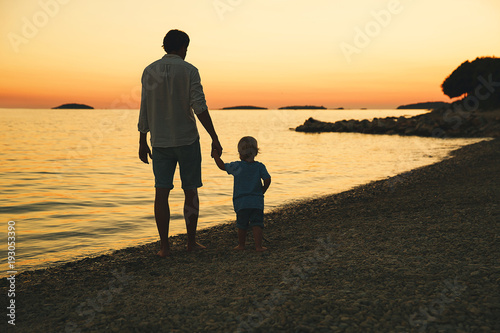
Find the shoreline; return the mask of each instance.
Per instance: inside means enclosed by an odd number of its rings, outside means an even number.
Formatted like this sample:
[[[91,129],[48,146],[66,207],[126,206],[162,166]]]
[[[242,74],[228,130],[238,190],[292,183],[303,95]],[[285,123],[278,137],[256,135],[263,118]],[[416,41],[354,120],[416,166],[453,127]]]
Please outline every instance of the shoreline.
[[[499,330],[500,302],[498,295],[499,266],[498,229],[498,174],[500,138],[466,146],[454,152],[451,158],[386,179],[369,183],[341,193],[287,204],[266,214],[265,245],[271,250],[261,255],[250,249],[239,253],[231,250],[236,241],[236,231],[232,222],[198,231],[199,241],[209,249],[195,253],[184,252],[185,234],[171,237],[173,257],[166,259],[155,258],[159,242],[118,250],[108,255],[89,258],[45,269],[22,272],[15,277],[20,291],[17,296],[16,327],[22,331],[147,331],[152,332],[171,331],[284,331],[322,329],[327,332],[384,331],[418,331],[423,327],[432,327],[446,332]],[[4,277],[0,283],[1,292],[6,296],[7,282]]]
[[[500,137],[500,109],[485,111],[464,111],[463,108],[450,105],[408,118],[403,116],[397,117],[375,118],[371,121],[367,120],[344,120],[333,122],[325,122],[310,117],[301,125],[297,126],[294,130],[298,132],[312,133],[333,132],[345,132],[384,135],[419,136],[424,137],[447,138],[451,137],[460,138]]]

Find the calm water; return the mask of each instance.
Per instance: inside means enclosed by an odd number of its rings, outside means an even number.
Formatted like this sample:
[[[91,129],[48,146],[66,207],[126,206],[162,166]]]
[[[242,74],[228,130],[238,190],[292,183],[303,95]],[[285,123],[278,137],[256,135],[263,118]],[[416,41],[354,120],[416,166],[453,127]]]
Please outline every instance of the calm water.
[[[63,110],[0,109],[0,218],[1,225],[0,272],[3,276],[7,270],[7,222],[13,220],[16,224],[16,270],[20,271],[41,267],[111,250],[158,240],[153,213],[154,181],[150,165],[142,164],[138,158],[137,110]],[[442,139],[338,133],[309,134],[299,133],[290,130],[311,116],[326,121],[420,114],[424,110],[307,110],[217,111],[210,112],[224,149],[223,159],[227,162],[237,160],[236,142],[244,135],[253,135],[259,142],[261,153],[256,159],[266,164],[274,182],[266,194],[266,210],[294,200],[343,191],[370,181],[384,178],[441,160],[452,150],[464,145],[479,141],[475,139]],[[200,189],[201,210],[199,229],[234,220],[231,197],[232,193],[232,177],[219,170],[210,157],[210,138],[200,126],[203,161],[203,173],[204,187]],[[183,194],[177,173],[171,195],[171,235],[186,232],[182,215]]]

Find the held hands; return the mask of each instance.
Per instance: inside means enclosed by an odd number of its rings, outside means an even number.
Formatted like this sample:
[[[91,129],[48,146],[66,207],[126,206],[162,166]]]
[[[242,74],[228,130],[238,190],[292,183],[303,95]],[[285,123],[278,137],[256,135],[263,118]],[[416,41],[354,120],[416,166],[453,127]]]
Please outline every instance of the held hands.
[[[212,146],[211,157],[213,158],[216,156],[220,157],[222,155],[222,151],[223,149],[218,139],[216,139],[212,141]]]
[[[225,171],[225,165],[221,158],[222,150],[222,148],[219,141],[218,140],[214,140],[212,143],[212,147],[211,156],[214,160],[216,164],[221,170]]]

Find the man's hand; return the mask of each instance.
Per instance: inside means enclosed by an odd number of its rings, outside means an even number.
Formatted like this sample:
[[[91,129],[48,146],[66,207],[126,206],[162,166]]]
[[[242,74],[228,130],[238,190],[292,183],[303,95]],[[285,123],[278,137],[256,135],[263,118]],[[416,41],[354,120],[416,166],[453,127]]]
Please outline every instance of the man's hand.
[[[222,155],[222,151],[223,149],[218,139],[212,141],[212,148],[211,157],[213,158],[215,153],[216,154],[220,157]]]
[[[152,158],[151,152],[150,148],[147,143],[142,143],[141,141],[139,148],[139,157],[141,161],[147,164],[149,164],[148,157]]]

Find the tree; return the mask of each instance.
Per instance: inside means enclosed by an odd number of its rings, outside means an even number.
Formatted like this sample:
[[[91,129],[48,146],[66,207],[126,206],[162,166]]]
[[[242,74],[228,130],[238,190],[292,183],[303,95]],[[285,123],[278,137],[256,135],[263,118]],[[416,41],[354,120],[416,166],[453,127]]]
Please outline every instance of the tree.
[[[441,86],[443,93],[451,98],[460,97],[474,96],[480,100],[483,107],[500,106],[500,58],[492,57],[477,57],[473,62],[465,61],[450,74],[444,81]],[[479,90],[482,92],[480,96],[476,96]],[[479,88],[484,85],[483,89]],[[485,85],[485,82],[490,83]]]

